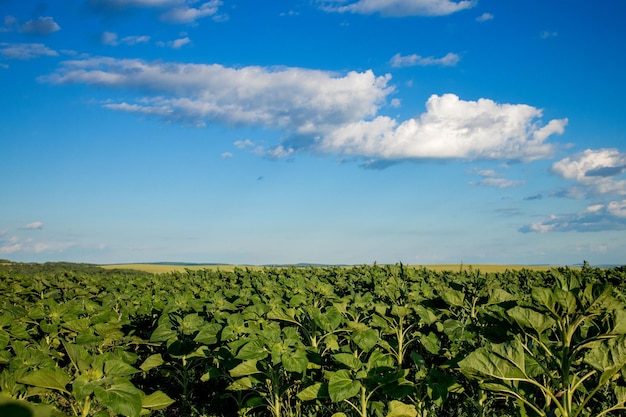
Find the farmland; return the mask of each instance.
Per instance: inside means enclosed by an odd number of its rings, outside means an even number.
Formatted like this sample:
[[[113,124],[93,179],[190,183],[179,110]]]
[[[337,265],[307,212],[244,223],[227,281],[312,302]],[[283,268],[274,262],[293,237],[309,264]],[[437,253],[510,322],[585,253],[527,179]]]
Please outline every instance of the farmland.
[[[346,267],[218,267],[146,272],[138,270],[65,263],[32,264],[0,263],[0,415],[21,412],[34,416],[243,416],[424,417],[514,416],[573,417],[625,416],[626,397],[626,267],[594,268],[585,263],[581,268],[522,268],[491,271],[475,266],[438,269],[399,265],[369,265]]]

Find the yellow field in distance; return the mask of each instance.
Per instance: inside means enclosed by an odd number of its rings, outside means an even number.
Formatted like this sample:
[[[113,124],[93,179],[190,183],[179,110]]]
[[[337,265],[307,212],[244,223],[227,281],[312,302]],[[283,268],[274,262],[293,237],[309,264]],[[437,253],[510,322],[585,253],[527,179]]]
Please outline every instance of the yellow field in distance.
[[[175,272],[183,272],[186,270],[196,270],[207,269],[227,271],[231,271],[236,268],[258,270],[263,269],[265,266],[241,265],[180,265],[158,264],[111,264],[109,265],[100,265],[100,267],[107,269],[129,269],[143,271],[157,274]],[[484,273],[495,272],[503,272],[506,270],[516,270],[527,269],[536,271],[538,270],[545,271],[559,266],[542,266],[508,265],[477,264],[473,265],[469,264],[434,264],[432,265],[406,265],[406,267],[417,268],[426,268],[431,270],[440,271],[448,270],[456,272],[462,269],[466,271],[471,270],[479,270]],[[290,267],[286,265],[283,267]],[[351,266],[344,266],[348,268]]]

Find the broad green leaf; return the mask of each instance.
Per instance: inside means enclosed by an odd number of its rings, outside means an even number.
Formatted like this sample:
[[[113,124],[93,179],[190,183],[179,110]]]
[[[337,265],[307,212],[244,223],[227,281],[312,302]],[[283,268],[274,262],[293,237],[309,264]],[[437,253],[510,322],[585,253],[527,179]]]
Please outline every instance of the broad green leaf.
[[[150,342],[162,342],[170,340],[176,339],[177,335],[176,331],[171,328],[171,324],[165,323],[160,325],[155,329],[150,338]]]
[[[539,306],[544,307],[550,311],[555,313],[555,303],[553,291],[551,289],[542,287],[536,287],[531,290],[531,295],[533,299]]]
[[[415,307],[416,312],[420,318],[426,325],[430,325],[436,322],[437,322],[438,318],[434,311],[431,309],[424,306],[420,304]]]
[[[302,401],[309,401],[328,397],[328,385],[324,383],[316,383],[309,386],[304,389],[297,394],[297,397]]]
[[[229,371],[230,375],[235,378],[255,374],[260,372],[257,368],[257,360],[249,360],[241,363],[234,368]]]
[[[460,361],[458,365],[463,372],[470,375],[475,374],[501,379],[506,381],[511,380],[527,380],[526,376],[519,366],[504,358],[497,354],[492,350],[482,347],[469,354],[467,357]]]
[[[4,349],[7,347],[10,340],[10,336],[9,333],[1,329],[0,330],[0,350]]]
[[[438,337],[435,333],[431,332],[427,335],[421,334],[420,337],[420,342],[424,347],[428,351],[433,354],[438,354],[440,350],[440,342]]]
[[[154,354],[150,356],[140,365],[140,369],[145,372],[146,372],[157,367],[161,366],[164,362],[161,354]]]
[[[136,368],[121,360],[114,359],[105,361],[104,368],[104,372],[107,377],[129,376],[135,373],[139,372]]]
[[[554,300],[560,305],[563,310],[563,314],[573,314],[577,308],[577,304],[575,295],[570,291],[560,289],[556,288],[554,291]]]
[[[101,386],[95,387],[94,394],[100,403],[114,412],[125,417],[140,417],[142,405],[141,398],[143,393],[129,382],[125,383],[121,382],[113,385],[106,388]]]
[[[344,365],[353,370],[358,370],[363,366],[362,362],[353,354],[347,353],[338,353],[333,355],[333,358],[338,362]]]
[[[253,385],[253,380],[249,377],[244,377],[236,380],[226,388],[227,390],[232,391],[243,391],[251,389]]]
[[[180,324],[180,328],[183,334],[190,335],[200,330],[205,323],[203,319],[196,313],[192,313],[186,315],[183,319]]]
[[[141,397],[141,404],[142,408],[147,408],[153,410],[158,410],[163,409],[176,402],[166,394],[159,390],[152,393],[152,394]]]
[[[339,370],[332,374],[329,380],[328,387],[328,392],[330,397],[333,402],[339,402],[356,396],[361,391],[361,383],[357,380],[353,380],[349,370]]]
[[[63,345],[67,354],[75,367],[81,372],[87,372],[90,368],[92,358],[85,348],[68,342],[62,341]]]
[[[30,385],[42,388],[54,389],[63,392],[68,392],[66,388],[71,379],[71,376],[61,369],[58,368],[54,369],[40,369],[27,374],[18,379],[19,383]]]
[[[452,306],[462,307],[464,304],[464,295],[461,291],[455,290],[451,288],[447,288],[446,290],[440,292],[441,298],[448,304]]]
[[[258,339],[254,339],[244,345],[237,353],[236,358],[243,360],[260,360],[266,358],[269,354],[262,341]]]
[[[626,366],[626,336],[621,336],[609,340],[599,344],[594,345],[585,355],[584,360],[585,363],[600,371],[604,372],[611,371],[618,372],[622,367]]]
[[[414,405],[405,404],[401,402],[396,400],[392,400],[388,406],[388,412],[386,417],[417,417],[418,413]]]
[[[94,391],[95,387],[99,385],[100,381],[93,381],[89,374],[84,374],[79,376],[72,382],[72,393],[75,398],[80,401],[91,395]]]
[[[342,320],[342,316],[338,309],[334,306],[328,306],[323,313],[318,309],[313,309],[312,315],[314,322],[322,329],[327,332],[334,331],[338,327]]]
[[[339,413],[335,413],[330,417],[347,417],[347,415],[346,414],[342,412],[337,412]]]
[[[223,327],[217,323],[205,323],[200,329],[197,335],[195,336],[194,341],[207,345],[217,344],[218,340],[218,336]]]
[[[299,349],[294,352],[288,352],[283,354],[281,358],[284,369],[289,372],[294,372],[302,374],[306,372],[309,363],[305,350]]]
[[[539,335],[556,324],[555,320],[546,314],[540,313],[530,308],[517,306],[507,310],[507,315],[512,318],[515,322],[523,328],[532,329]]]
[[[352,339],[357,346],[364,351],[368,351],[372,349],[377,344],[379,336],[377,331],[368,328],[361,330],[355,330],[352,335]]]

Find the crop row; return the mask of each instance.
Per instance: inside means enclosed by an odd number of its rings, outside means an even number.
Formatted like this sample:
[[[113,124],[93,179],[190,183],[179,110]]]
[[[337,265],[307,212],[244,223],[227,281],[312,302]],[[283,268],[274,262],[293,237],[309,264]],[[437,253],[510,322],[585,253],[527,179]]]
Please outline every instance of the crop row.
[[[437,272],[398,265],[357,267],[236,269],[232,272],[204,270],[156,275],[125,271],[108,271],[84,265],[3,263],[0,268],[0,413],[18,409],[35,416],[134,416],[146,415],[183,416],[375,416],[379,417],[450,416],[559,416],[563,417],[624,415],[626,396],[626,301],[624,297],[626,269],[560,268],[542,272],[526,270],[484,274],[479,271]]]

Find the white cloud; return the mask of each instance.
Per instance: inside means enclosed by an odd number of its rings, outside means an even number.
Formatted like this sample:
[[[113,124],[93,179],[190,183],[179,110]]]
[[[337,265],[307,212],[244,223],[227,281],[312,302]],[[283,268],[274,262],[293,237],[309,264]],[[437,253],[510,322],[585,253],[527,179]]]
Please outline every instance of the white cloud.
[[[254,146],[254,142],[248,139],[244,140],[239,140],[234,142],[234,146],[239,149],[243,149],[248,148]]]
[[[119,42],[118,41],[118,37],[117,33],[106,31],[102,33],[101,38],[101,42],[106,45],[116,46]]]
[[[221,155],[222,158],[227,159],[232,158],[234,156],[232,152],[223,152]]]
[[[580,212],[558,215],[550,215],[547,219],[529,224],[522,227],[520,231],[525,233],[532,232],[566,232],[570,231],[585,232],[610,231],[620,231],[626,229],[626,200],[620,201],[612,201],[607,204],[597,204],[591,205]]]
[[[88,0],[88,4],[94,11],[113,12],[118,12],[130,7],[139,8],[153,8],[166,9],[161,15],[161,20],[166,22],[179,24],[186,23],[193,23],[198,19],[210,16],[215,20],[224,20],[224,16],[219,14],[219,7],[223,4],[221,0],[214,0],[206,1],[197,6],[198,0]]]
[[[142,36],[127,36],[121,39],[121,42],[128,45],[134,45],[142,43],[146,43],[150,41],[150,36],[144,35],[140,35]]]
[[[493,160],[498,159],[527,161],[550,157],[554,150],[554,146],[544,141],[553,134],[561,134],[568,120],[553,120],[543,127],[536,121],[543,114],[539,109],[526,105],[499,104],[489,99],[480,99],[476,101],[464,101],[452,94],[446,94],[442,96],[432,95],[426,103],[427,111],[418,117],[399,123],[388,117],[380,116],[371,121],[361,121],[344,125],[329,133],[320,143],[320,148],[327,152],[387,159],[460,158],[474,160]]]
[[[556,162],[552,166],[552,171],[563,179],[576,181],[579,185],[584,187],[589,193],[596,194],[607,194],[626,195],[626,179],[620,179],[626,172],[626,154],[611,148],[609,149],[600,149],[596,150],[588,149],[575,155],[568,157]],[[585,192],[579,191],[577,195],[582,196]],[[574,193],[573,189],[570,194]]]
[[[36,221],[38,222],[33,222],[28,224],[23,227],[23,229],[27,229],[31,230],[36,229],[42,229],[44,225],[44,223],[42,222]]]
[[[185,38],[181,38],[171,41],[165,42],[161,41],[157,42],[157,46],[164,47],[169,47],[173,49],[178,49],[187,44],[191,42],[189,38],[187,37],[183,37]]]
[[[391,58],[390,62],[393,67],[425,66],[455,66],[460,60],[459,54],[449,53],[442,58],[424,57],[415,54],[404,56],[398,53]]]
[[[480,23],[484,22],[495,19],[494,18],[494,16],[492,14],[488,13],[484,13],[475,19],[477,20],[475,21],[482,22]]]
[[[24,33],[44,36],[55,32],[61,29],[59,25],[56,23],[52,17],[40,17],[36,19],[28,21],[21,26],[20,31]]]
[[[559,36],[558,35],[558,33],[553,31],[553,32],[548,31],[544,31],[540,33],[540,37],[543,39],[546,39]]]
[[[523,104],[500,104],[488,99],[465,101],[453,94],[432,95],[426,103],[426,113],[402,122],[377,114],[395,88],[389,85],[390,76],[376,76],[371,70],[341,74],[300,68],[256,67],[229,68],[219,65],[165,63],[100,57],[64,62],[56,72],[38,80],[55,84],[88,84],[137,93],[140,97],[134,102],[108,102],[103,106],[115,110],[158,116],[168,121],[203,126],[210,123],[252,126],[284,130],[286,141],[267,152],[284,157],[301,150],[378,160],[424,159],[429,158],[445,159],[456,158],[475,160],[532,160],[551,157],[556,146],[546,142],[551,135],[563,133],[567,119],[549,121],[546,125],[541,125],[542,110]],[[490,180],[494,185],[507,186],[503,180]]]
[[[13,31],[16,26],[18,23],[18,19],[13,16],[9,15],[8,15],[4,17],[4,24],[0,29],[0,33]]]
[[[473,185],[493,187],[504,189],[509,188],[518,187],[524,185],[526,181],[515,181],[504,178],[501,174],[498,173],[493,170],[480,170],[476,173],[482,177],[482,179],[478,181],[473,181],[468,184]]]
[[[0,43],[0,52],[6,59],[29,60],[45,56],[58,56],[58,53],[42,44],[38,43]]]
[[[4,241],[0,241],[0,254],[8,254],[16,252],[21,250],[22,249],[22,245],[21,245],[17,236],[13,236],[7,240]]]
[[[300,134],[318,134],[329,126],[357,120],[374,115],[387,96],[394,89],[387,85],[389,76],[376,77],[372,71],[352,72],[342,75],[321,71],[296,68],[272,68],[256,67],[228,68],[217,64],[211,65],[164,63],[148,63],[138,60],[121,60],[110,58],[91,58],[65,62],[57,72],[39,80],[56,84],[89,84],[136,91],[147,96],[134,104],[122,103],[117,110],[136,111],[146,113],[155,108],[162,114],[166,108],[169,112],[169,118],[173,121],[215,122],[281,128]]]
[[[101,42],[106,45],[115,46],[122,44],[124,44],[132,46],[141,43],[146,43],[150,41],[150,36],[127,36],[119,40],[118,34],[114,32],[110,32],[104,31],[101,36]]]
[[[172,23],[191,23],[200,18],[217,15],[219,8],[222,4],[222,1],[218,0],[212,0],[202,4],[197,8],[186,6],[176,7],[161,15],[161,20]]]
[[[373,14],[377,13],[383,16],[390,17],[423,16],[439,16],[448,15],[462,10],[471,8],[475,6],[477,2],[476,0],[465,0],[456,2],[449,0],[359,0],[355,1],[337,0],[327,0],[322,2],[322,9],[327,11],[343,13],[347,12],[361,14]]]

